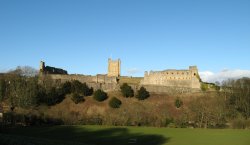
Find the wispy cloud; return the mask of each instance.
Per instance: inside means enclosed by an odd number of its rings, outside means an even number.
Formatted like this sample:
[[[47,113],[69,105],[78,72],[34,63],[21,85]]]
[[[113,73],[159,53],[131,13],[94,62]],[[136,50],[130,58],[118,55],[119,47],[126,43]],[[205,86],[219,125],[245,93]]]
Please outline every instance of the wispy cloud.
[[[207,71],[199,72],[200,78],[201,76],[202,81],[206,82],[210,82],[212,83],[217,82],[215,81],[222,82],[223,80],[232,79],[236,79],[244,77],[250,77],[250,70],[242,70],[238,69],[234,70],[230,70],[224,69],[226,70],[223,70],[219,72],[215,73],[211,71]]]
[[[137,68],[131,68],[127,69],[127,74],[130,75],[136,74],[141,72],[141,70]]]

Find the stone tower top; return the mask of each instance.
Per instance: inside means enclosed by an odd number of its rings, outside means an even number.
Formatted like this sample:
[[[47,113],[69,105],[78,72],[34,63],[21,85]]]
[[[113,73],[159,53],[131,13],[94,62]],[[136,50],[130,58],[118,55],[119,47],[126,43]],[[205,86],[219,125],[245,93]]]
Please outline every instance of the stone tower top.
[[[116,60],[112,60],[110,57],[108,60],[108,76],[113,77],[119,77],[120,75],[121,60],[120,59]]]
[[[45,67],[45,62],[41,61],[40,62],[40,71],[43,71]]]
[[[189,66],[189,70],[198,70],[197,66]]]

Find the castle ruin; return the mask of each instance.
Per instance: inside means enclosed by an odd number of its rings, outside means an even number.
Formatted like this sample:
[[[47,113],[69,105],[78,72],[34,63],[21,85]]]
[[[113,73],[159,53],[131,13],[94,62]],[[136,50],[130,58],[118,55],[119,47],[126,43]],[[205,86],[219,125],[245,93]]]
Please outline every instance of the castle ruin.
[[[50,77],[56,83],[64,83],[64,82],[77,80],[81,82],[81,83],[85,83],[89,86],[94,88],[94,90],[101,89],[108,91],[115,90],[119,90],[118,79],[119,81],[118,76],[120,76],[120,60],[114,61],[110,59],[109,58],[108,65],[109,67],[108,74],[98,74],[94,76],[90,75],[76,74],[67,74],[67,71],[62,69],[48,66],[45,66],[45,62],[41,61],[40,64],[40,72],[39,70],[40,78],[41,78],[44,76]]]
[[[94,90],[98,89],[102,89],[106,91],[110,91],[119,90],[120,86],[124,83],[128,83],[135,90],[142,86],[146,88],[148,91],[157,93],[160,92],[170,93],[175,92],[181,92],[181,93],[185,92],[200,91],[200,85],[201,81],[199,77],[198,70],[196,66],[190,66],[188,70],[173,70],[175,69],[160,71],[155,71],[145,72],[144,77],[139,77],[135,78],[131,77],[121,76],[120,70],[121,68],[121,59],[116,60],[108,59],[108,70],[107,74],[100,74],[93,76],[89,75],[85,75],[73,74],[68,75],[66,70],[49,66],[45,66],[45,63],[41,61],[40,66],[40,76],[48,76],[52,78],[55,82],[60,83],[64,83],[62,82],[77,80],[83,83],[87,83],[89,86],[94,88]]]
[[[175,70],[173,69],[161,71],[150,71],[148,74],[147,70],[144,75],[144,79],[141,81],[141,85],[156,85],[160,86],[179,87],[184,87],[188,88],[199,89],[200,87],[200,80],[197,67],[195,66],[190,66],[188,70]]]
[[[41,61],[40,64],[40,71],[39,69],[40,74],[68,74],[67,71],[62,69],[49,66],[45,66],[45,62]]]

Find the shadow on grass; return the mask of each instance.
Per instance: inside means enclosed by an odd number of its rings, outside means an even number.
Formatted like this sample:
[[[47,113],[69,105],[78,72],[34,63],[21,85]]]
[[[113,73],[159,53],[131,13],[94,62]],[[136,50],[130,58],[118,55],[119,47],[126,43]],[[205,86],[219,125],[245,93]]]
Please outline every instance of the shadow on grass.
[[[79,126],[55,126],[53,127],[36,127],[18,128],[12,129],[8,131],[8,134],[37,138],[37,139],[41,138],[41,139],[66,141],[64,142],[67,143],[82,143],[90,145],[146,145],[162,145],[168,142],[170,138],[167,138],[161,135],[150,134],[138,133],[132,133],[129,131],[134,129],[132,128],[115,127],[113,128],[106,128],[94,126],[93,128],[89,127]]]

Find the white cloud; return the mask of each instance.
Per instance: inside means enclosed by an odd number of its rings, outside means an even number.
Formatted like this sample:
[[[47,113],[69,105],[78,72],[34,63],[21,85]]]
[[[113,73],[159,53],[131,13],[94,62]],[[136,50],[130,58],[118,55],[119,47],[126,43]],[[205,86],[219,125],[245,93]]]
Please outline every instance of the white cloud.
[[[130,68],[128,69],[127,70],[127,74],[131,75],[142,72],[137,68]]]
[[[202,72],[199,72],[200,78],[203,80],[201,81],[208,82],[209,79],[213,76],[214,76],[214,73],[210,71],[206,71]]]
[[[206,82],[210,82],[213,83],[217,81],[222,82],[223,80],[232,79],[236,79],[244,77],[250,77],[250,70],[239,70],[241,69],[231,70],[225,69],[221,71],[216,73],[209,71],[199,72],[200,78],[201,76],[202,81]]]

